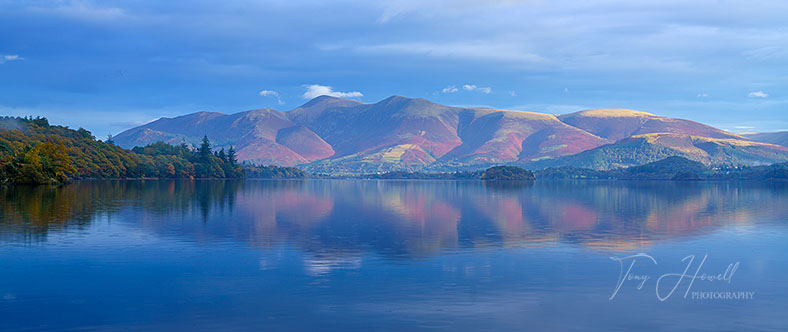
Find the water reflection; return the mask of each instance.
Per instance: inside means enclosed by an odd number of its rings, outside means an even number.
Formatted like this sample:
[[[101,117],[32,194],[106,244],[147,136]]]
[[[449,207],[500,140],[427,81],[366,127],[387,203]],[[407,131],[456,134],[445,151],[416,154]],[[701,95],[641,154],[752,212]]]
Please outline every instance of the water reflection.
[[[311,255],[311,271],[317,274],[332,266],[357,264],[359,252],[373,251],[386,257],[397,258],[431,255],[439,252],[481,247],[574,245],[597,250],[630,250],[665,240],[704,234],[731,225],[741,226],[788,217],[788,186],[781,183],[686,183],[664,182],[546,182],[505,184],[470,181],[376,181],[336,180],[251,181],[83,181],[60,187],[8,187],[0,189],[0,243],[33,243],[47,240],[49,233],[84,230],[99,219],[131,226],[153,234],[195,242],[230,241],[265,247],[281,244],[296,245]]]

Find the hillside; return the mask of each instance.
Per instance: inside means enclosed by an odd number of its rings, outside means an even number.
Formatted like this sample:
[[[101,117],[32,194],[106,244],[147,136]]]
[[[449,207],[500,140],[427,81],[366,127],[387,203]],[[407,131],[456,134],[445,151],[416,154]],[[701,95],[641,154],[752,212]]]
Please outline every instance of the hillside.
[[[424,168],[474,166],[479,167],[492,164],[556,157],[573,154],[606,143],[606,141],[558,121],[557,117],[539,113],[472,108],[459,108],[440,105],[424,99],[413,99],[397,96],[393,96],[375,104],[352,104],[337,108],[335,98],[323,97],[318,101],[309,103],[310,118],[305,116],[304,106],[288,112],[288,116],[299,124],[307,127],[325,139],[337,153],[330,158],[305,166],[312,171],[357,171],[370,172],[402,169],[409,170]]]
[[[747,133],[739,134],[742,136],[758,142],[773,144],[788,147],[788,131],[779,131],[781,132],[757,133]]]
[[[541,180],[560,179],[609,179],[632,180],[666,180],[681,181],[720,180],[746,180],[769,181],[783,181],[788,180],[788,163],[777,163],[769,165],[734,167],[736,166],[709,167],[702,163],[677,156],[673,156],[664,159],[638,166],[601,171],[571,166],[553,167],[543,169],[535,172],[536,178]]]
[[[174,118],[163,118],[142,126],[125,131],[114,138],[118,145],[129,148],[153,143],[160,140],[172,144],[186,143],[195,146],[204,135],[211,137],[216,147],[228,149],[232,146],[236,147],[239,160],[287,166],[306,163],[331,156],[334,152],[330,145],[313,132],[290,121],[285,114],[271,109],[260,109],[227,115],[220,113],[200,112]]]
[[[682,156],[708,164],[735,164],[756,165],[786,161],[788,150],[775,145],[755,142],[747,138],[692,121],[662,117],[648,113],[621,109],[589,110],[557,116],[532,112],[444,106],[424,99],[393,96],[373,104],[326,96],[320,96],[295,109],[285,112],[263,109],[230,114],[201,112],[173,118],[163,118],[142,126],[125,131],[114,138],[119,145],[129,147],[149,144],[160,140],[173,144],[187,143],[194,146],[204,134],[213,139],[217,148],[236,146],[239,160],[262,164],[285,166],[298,166],[315,173],[371,173],[393,171],[444,171],[471,170],[502,164],[517,164],[532,168],[567,165],[603,169],[643,164],[673,156]]]
[[[615,176],[622,179],[676,179],[676,175],[691,176],[696,178],[709,172],[711,170],[702,163],[677,156],[673,156],[661,160],[638,166],[629,167],[611,172]]]
[[[672,156],[667,158],[637,166],[600,171],[586,168],[572,166],[550,167],[535,172],[538,179],[612,179],[635,180],[668,180],[699,179],[713,174],[712,169],[699,162],[690,160],[684,157]]]
[[[734,139],[743,139],[740,136],[715,128],[692,121],[658,116],[649,113],[623,109],[599,109],[595,110],[587,110],[559,116],[560,120],[568,124],[609,140],[616,141],[632,136],[656,133],[672,133],[689,135],[701,137]]]
[[[538,169],[547,167],[572,166],[600,170],[604,170],[641,165],[660,160],[673,156],[679,156],[708,165],[763,165],[788,161],[788,148],[770,144],[738,139],[719,139],[679,134],[665,133],[657,133],[634,136],[620,140],[615,143],[602,146],[573,155],[552,160],[526,164],[529,168]]]

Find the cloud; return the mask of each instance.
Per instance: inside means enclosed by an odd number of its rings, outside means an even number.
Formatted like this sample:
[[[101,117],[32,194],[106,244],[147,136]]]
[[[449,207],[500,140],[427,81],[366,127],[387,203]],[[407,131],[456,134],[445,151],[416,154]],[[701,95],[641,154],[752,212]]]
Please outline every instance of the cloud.
[[[400,16],[424,16],[428,17],[443,16],[455,16],[464,13],[473,12],[498,7],[509,7],[531,2],[534,0],[496,0],[474,1],[439,0],[433,1],[411,0],[383,0],[371,2],[376,6],[382,9],[382,12],[376,21],[379,24],[385,24]]]
[[[129,17],[124,9],[115,7],[99,7],[85,1],[61,1],[59,5],[55,6],[30,7],[26,9],[33,14],[39,14],[64,17],[84,21],[103,21],[108,22]]]
[[[768,94],[762,91],[756,91],[754,92],[750,92],[748,95],[748,97],[755,98],[765,98],[769,96]]]
[[[467,91],[478,91],[486,94],[490,94],[492,91],[490,87],[479,87],[475,85],[473,85],[465,84],[467,85],[463,85],[463,89]]]
[[[456,42],[411,42],[384,44],[353,46],[356,51],[362,53],[391,55],[392,54],[415,55],[439,58],[448,58],[516,63],[523,65],[543,65],[551,61],[525,48],[521,44],[501,41],[497,42],[485,41],[467,40]]]
[[[305,86],[307,90],[303,95],[303,99],[312,99],[323,95],[341,98],[354,98],[361,97],[364,95],[360,92],[356,91],[348,92],[344,92],[334,91],[331,86],[326,86],[315,84],[310,85]]]
[[[263,90],[259,92],[259,95],[266,97],[275,97],[277,100],[278,104],[280,104],[281,105],[285,103],[280,99],[280,96],[278,92],[271,90]]]
[[[454,93],[458,91],[458,89],[453,85],[449,86],[446,86],[448,87],[442,89],[442,93]]]
[[[753,129],[756,127],[750,126],[735,126],[736,129]]]
[[[276,91],[270,90],[263,90],[258,93],[262,96],[274,96],[278,97],[279,95]]]
[[[695,97],[701,98],[705,98],[710,96],[706,93],[700,93]]]
[[[493,90],[489,87],[480,87],[476,85],[470,84],[465,84],[461,86],[462,90],[471,92],[476,91],[481,92],[485,94],[490,94]],[[455,93],[459,91],[458,87],[454,85],[449,85],[441,90],[442,93]],[[513,91],[509,91],[510,95],[515,96],[517,94]]]
[[[2,64],[6,62],[17,61],[23,60],[25,59],[18,55],[0,55],[0,64]]]

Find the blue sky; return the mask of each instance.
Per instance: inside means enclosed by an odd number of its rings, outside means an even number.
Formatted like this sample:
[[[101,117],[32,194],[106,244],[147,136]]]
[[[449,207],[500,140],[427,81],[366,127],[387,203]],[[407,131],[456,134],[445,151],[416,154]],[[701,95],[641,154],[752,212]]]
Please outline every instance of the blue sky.
[[[87,128],[100,138],[163,116],[175,116],[198,111],[234,112],[267,107],[289,111],[313,96],[327,93],[373,103],[394,94],[429,99],[446,105],[479,106],[563,114],[589,108],[628,108],[694,120],[736,132],[788,130],[788,1],[668,0],[621,1],[471,0],[333,1],[16,1],[0,0],[0,115],[45,115],[54,123]]]

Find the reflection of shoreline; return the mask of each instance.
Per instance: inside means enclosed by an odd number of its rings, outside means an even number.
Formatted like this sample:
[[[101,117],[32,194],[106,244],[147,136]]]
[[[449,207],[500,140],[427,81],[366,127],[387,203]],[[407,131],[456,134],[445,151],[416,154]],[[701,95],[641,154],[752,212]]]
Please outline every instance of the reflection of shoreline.
[[[554,182],[503,185],[479,182],[455,181],[288,180],[255,181],[83,181],[60,187],[1,188],[3,217],[0,223],[0,241],[45,241],[46,233],[90,224],[98,215],[121,216],[113,219],[140,227],[149,232],[201,242],[232,240],[259,246],[293,243],[310,252],[361,252],[371,250],[393,258],[428,255],[438,252],[480,247],[547,246],[559,243],[582,246],[598,251],[632,250],[673,238],[704,234],[730,223],[751,224],[765,217],[788,217],[788,208],[782,204],[788,197],[787,188],[772,185],[717,183],[685,185],[668,182],[650,183],[595,182],[591,183]]]

